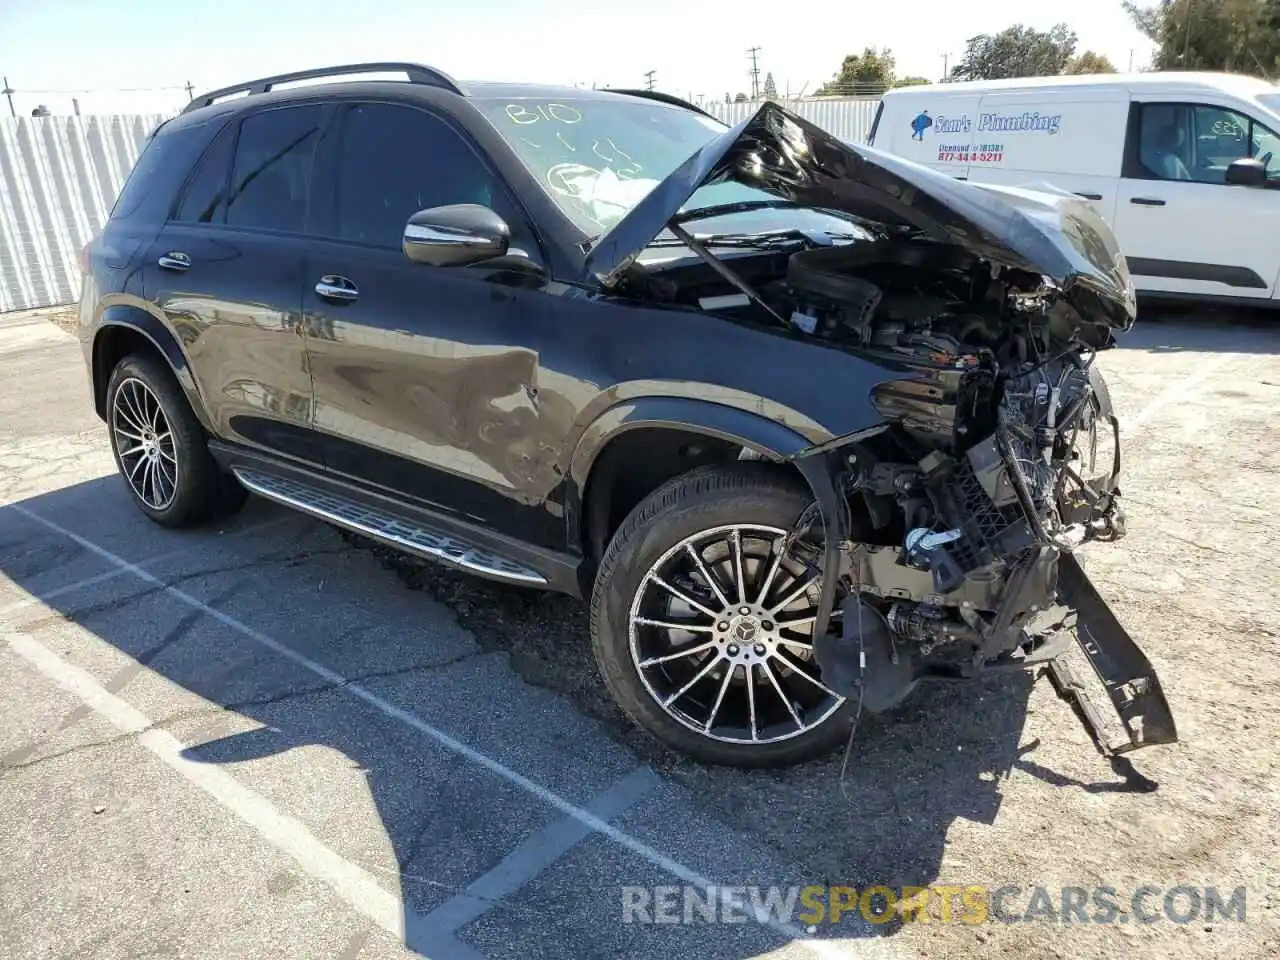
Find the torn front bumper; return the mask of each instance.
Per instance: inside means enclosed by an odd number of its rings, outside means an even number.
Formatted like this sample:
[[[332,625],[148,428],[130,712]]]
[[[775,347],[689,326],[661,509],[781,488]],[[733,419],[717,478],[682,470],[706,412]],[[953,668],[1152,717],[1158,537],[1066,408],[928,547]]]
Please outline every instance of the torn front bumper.
[[[1071,703],[1090,732],[1100,752],[1105,756],[1122,754],[1147,746],[1177,742],[1176,725],[1159,680],[1150,662],[1115,616],[1073,556],[1065,555],[1059,563],[1059,594],[1063,602],[1075,608],[1077,614],[1076,633],[1078,644],[1103,685],[1128,737],[1127,742],[1108,737],[1106,725],[1079,679],[1075,677],[1061,656],[1048,663],[1049,675],[1060,697]]]

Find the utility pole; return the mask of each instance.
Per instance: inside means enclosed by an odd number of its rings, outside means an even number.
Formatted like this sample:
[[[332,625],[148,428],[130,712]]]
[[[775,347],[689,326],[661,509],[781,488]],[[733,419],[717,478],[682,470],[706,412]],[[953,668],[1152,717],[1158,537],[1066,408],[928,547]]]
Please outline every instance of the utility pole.
[[[1129,63],[1128,72],[1131,73],[1133,72],[1134,49],[1132,47],[1129,52]]]
[[[1185,27],[1185,32],[1184,47],[1181,66],[1185,70],[1189,53],[1189,48],[1191,33],[1191,20],[1193,9],[1192,0],[1186,0]]]
[[[949,62],[949,53],[945,52],[942,55],[944,69],[942,77],[943,82],[947,81]]]
[[[16,110],[13,101],[13,95],[16,91],[12,89],[6,76],[3,78],[4,82],[4,88],[1,92],[8,100],[9,107],[12,117],[16,118]]]
[[[655,89],[655,82],[656,70],[650,70],[645,73],[646,89],[651,90]]]
[[[192,100],[194,97],[194,89],[193,85],[189,79],[184,88],[188,94],[189,100]]]
[[[751,59],[752,65],[750,72],[751,80],[752,100],[759,99],[759,78],[758,55],[761,50],[759,46],[750,47],[747,52]]]

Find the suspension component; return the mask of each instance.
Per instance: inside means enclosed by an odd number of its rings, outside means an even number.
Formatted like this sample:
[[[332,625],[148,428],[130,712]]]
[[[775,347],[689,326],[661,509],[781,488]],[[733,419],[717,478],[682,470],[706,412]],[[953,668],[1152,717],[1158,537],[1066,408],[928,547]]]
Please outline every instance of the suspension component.
[[[967,624],[950,618],[943,608],[923,604],[905,603],[894,603],[886,617],[887,624],[895,635],[918,644],[920,656],[927,656],[936,647],[953,642],[958,639],[975,639],[979,635]]]

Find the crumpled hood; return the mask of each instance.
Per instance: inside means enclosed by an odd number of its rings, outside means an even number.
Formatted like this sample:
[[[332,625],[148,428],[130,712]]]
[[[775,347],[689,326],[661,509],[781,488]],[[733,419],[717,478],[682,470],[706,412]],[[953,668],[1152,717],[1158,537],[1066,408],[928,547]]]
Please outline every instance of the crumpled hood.
[[[914,227],[933,240],[957,245],[989,261],[1049,277],[1085,320],[1126,331],[1136,316],[1136,300],[1127,267],[1111,230],[1085,202],[1051,187],[1007,188],[971,184],[871,148],[847,144],[775,103],[766,102],[749,118],[706,144],[659,184],[593,246],[586,267],[602,284],[611,284],[701,186],[733,181],[807,207],[833,209],[885,225]]]

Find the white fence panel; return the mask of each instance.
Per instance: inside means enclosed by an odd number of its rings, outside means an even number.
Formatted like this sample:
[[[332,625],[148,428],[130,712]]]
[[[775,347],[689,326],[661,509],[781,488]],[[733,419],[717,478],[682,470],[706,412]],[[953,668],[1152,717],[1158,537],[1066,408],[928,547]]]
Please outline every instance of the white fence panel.
[[[862,144],[866,141],[880,97],[854,97],[799,100],[777,100],[780,105],[815,124],[843,141]],[[746,119],[760,107],[762,101],[753,101],[726,103],[714,101],[703,105],[708,112],[732,126]]]
[[[80,250],[103,223],[148,134],[162,121],[160,115],[83,116],[0,119],[0,312],[70,303],[80,295]]]

